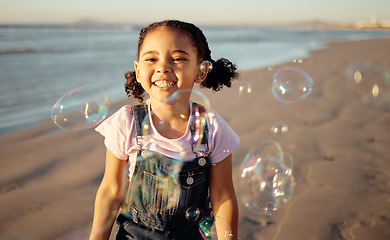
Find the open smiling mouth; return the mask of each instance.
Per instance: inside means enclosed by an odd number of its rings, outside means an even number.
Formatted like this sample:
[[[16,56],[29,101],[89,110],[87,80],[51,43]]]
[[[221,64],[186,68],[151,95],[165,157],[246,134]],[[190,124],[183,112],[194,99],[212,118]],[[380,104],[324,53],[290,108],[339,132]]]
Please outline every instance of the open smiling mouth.
[[[154,85],[160,88],[167,88],[175,85],[176,83],[177,82],[169,81],[155,81],[157,82],[153,82],[153,86]]]

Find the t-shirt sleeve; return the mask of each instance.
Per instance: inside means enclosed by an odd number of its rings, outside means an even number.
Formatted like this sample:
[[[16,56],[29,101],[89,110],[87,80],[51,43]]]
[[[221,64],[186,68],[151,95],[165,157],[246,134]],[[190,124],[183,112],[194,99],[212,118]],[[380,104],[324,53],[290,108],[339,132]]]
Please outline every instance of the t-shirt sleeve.
[[[238,146],[240,142],[240,138],[238,136],[234,131],[226,122],[226,121],[215,112],[210,112],[213,116],[210,123],[211,141],[211,147],[209,156],[210,156],[212,165],[215,164],[223,160],[235,150]]]
[[[125,105],[112,115],[100,124],[95,130],[105,137],[104,143],[108,150],[112,152],[117,158],[124,160],[128,160],[128,152],[131,147],[131,143],[130,139],[133,122],[132,121],[132,111],[131,106]]]

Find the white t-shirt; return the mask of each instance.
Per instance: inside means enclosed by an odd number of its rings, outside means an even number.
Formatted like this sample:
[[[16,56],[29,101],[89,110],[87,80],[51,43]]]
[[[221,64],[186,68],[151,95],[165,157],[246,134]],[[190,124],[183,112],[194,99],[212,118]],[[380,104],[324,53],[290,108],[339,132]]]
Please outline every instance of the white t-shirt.
[[[140,147],[137,143],[135,126],[131,106],[125,105],[115,113],[100,124],[95,130],[105,137],[104,143],[108,150],[112,152],[118,158],[124,160],[129,160],[129,176],[131,176],[135,166],[137,154]],[[211,110],[207,113],[208,143],[208,151],[205,144],[195,148],[198,155],[209,155],[212,164],[216,164],[226,158],[239,144],[240,140],[238,136],[222,118],[215,112],[215,111]],[[187,125],[187,131],[182,137],[175,139],[169,139],[160,135],[151,121],[150,109],[148,110],[149,122],[151,126],[151,135],[147,136],[138,137],[138,143],[141,143],[142,149],[148,149],[152,151],[157,152],[166,156],[184,161],[193,160],[196,156],[192,150],[191,133],[189,129],[190,124]],[[188,122],[192,123],[192,115]]]

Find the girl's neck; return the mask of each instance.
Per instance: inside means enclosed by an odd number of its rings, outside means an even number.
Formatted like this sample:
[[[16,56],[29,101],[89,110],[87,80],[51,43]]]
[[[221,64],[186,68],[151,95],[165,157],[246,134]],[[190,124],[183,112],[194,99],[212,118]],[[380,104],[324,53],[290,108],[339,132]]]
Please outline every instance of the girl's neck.
[[[168,103],[163,103],[157,104],[151,102],[151,115],[153,123],[155,127],[159,134],[167,138],[174,139],[179,138],[185,134],[187,130],[188,123],[190,116],[190,109],[189,100],[185,101],[179,101]]]

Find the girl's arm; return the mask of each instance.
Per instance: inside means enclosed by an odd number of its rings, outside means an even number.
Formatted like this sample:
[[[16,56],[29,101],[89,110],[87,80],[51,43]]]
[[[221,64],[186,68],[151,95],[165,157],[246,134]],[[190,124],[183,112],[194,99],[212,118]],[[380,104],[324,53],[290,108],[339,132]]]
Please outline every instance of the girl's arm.
[[[122,186],[124,182],[124,178],[127,179],[127,176],[124,176],[124,172],[127,162],[118,158],[107,149],[106,152],[106,160],[104,176],[96,194],[94,214],[92,227],[91,231],[90,240],[104,240],[109,239],[113,224],[119,208],[122,201],[124,192],[123,189],[126,186]]]
[[[218,237],[218,239],[224,239],[226,234],[232,234],[231,239],[237,239],[238,229],[238,206],[232,179],[232,156],[231,154],[220,162],[212,166],[210,176],[210,196],[214,214]],[[230,229],[226,229],[226,225],[230,227]],[[228,232],[225,231],[232,231]]]

